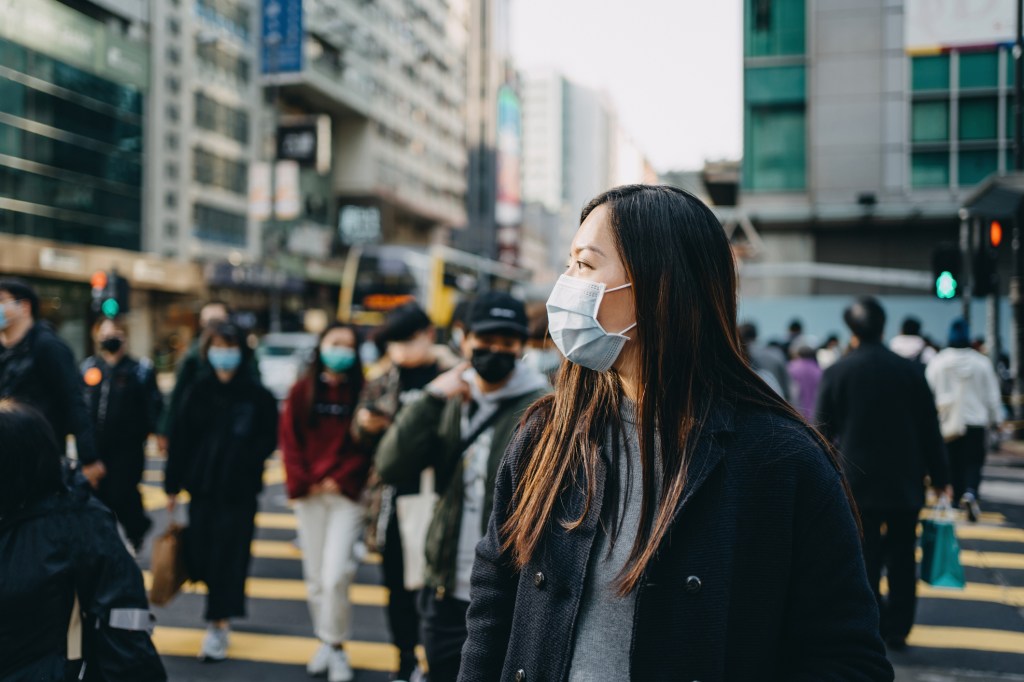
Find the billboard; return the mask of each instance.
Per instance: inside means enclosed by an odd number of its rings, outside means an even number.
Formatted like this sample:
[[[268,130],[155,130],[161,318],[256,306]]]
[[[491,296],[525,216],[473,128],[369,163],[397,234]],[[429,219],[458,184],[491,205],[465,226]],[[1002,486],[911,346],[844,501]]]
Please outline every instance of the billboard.
[[[1013,43],[1015,39],[1015,0],[906,0],[904,23],[904,47],[908,54],[933,54],[955,49],[990,47]]]
[[[304,49],[303,4],[302,0],[262,0],[261,24],[262,28],[262,73],[266,75],[271,74],[293,73],[302,72],[304,65]]]

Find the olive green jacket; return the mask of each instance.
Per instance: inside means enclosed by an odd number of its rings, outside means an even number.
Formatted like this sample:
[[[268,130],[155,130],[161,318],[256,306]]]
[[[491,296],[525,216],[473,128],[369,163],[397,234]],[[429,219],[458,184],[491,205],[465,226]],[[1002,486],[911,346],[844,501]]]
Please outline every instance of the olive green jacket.
[[[443,400],[427,394],[401,410],[396,420],[384,436],[376,452],[375,465],[382,480],[388,484],[417,477],[424,468],[433,467],[435,471],[435,488],[439,498],[427,535],[425,587],[435,590],[439,598],[454,590],[456,561],[462,518],[462,506],[464,498],[463,460],[460,399]],[[506,448],[526,409],[548,391],[538,389],[505,401],[490,426],[494,431],[485,486],[485,500],[481,532],[485,535],[493,503],[493,491],[498,468]]]

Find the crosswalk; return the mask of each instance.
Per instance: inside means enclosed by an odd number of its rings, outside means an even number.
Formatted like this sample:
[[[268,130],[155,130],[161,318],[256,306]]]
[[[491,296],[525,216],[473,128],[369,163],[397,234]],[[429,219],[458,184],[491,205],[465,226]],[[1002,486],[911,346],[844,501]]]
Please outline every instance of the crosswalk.
[[[265,477],[267,489],[256,520],[257,536],[252,546],[254,561],[246,589],[250,599],[250,618],[234,625],[229,656],[233,661],[253,663],[272,671],[262,678],[247,670],[232,678],[221,669],[216,675],[194,662],[203,635],[202,608],[204,586],[190,583],[168,608],[155,610],[160,621],[153,638],[175,680],[258,679],[302,679],[303,667],[317,647],[306,609],[306,590],[301,571],[301,552],[295,542],[296,519],[285,503],[282,487],[283,469],[277,457],[269,462]],[[941,666],[1008,673],[1024,671],[1024,529],[1011,525],[1001,513],[985,513],[978,524],[958,523],[957,534],[962,546],[961,557],[968,583],[962,591],[919,585],[918,620],[909,638],[910,654],[893,654],[894,661],[910,665]],[[371,553],[364,558],[349,593],[354,607],[353,641],[345,645],[359,681],[383,681],[397,667],[397,652],[388,642],[384,614],[388,591],[380,585],[379,556]],[[162,462],[151,461],[142,486],[145,506],[159,518],[167,502],[162,490]],[[156,529],[164,528],[158,519]]]

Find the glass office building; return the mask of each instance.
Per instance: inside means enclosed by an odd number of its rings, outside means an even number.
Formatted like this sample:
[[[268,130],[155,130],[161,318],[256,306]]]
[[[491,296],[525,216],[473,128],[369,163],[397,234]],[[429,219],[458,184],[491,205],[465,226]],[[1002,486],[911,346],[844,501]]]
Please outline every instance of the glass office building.
[[[143,186],[142,160],[144,91],[148,72],[146,47],[112,28],[52,0],[11,0],[0,23],[0,232],[73,243],[139,250],[141,245]]]

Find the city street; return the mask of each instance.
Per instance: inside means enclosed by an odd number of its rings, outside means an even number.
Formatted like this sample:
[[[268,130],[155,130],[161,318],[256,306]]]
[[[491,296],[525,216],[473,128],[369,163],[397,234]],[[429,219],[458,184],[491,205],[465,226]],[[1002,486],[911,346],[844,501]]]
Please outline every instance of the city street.
[[[986,500],[980,524],[958,524],[967,588],[961,592],[920,586],[917,622],[906,651],[890,654],[900,682],[939,682],[1024,680],[1024,455],[991,455],[983,489]],[[154,608],[159,622],[154,639],[165,661],[170,679],[185,681],[225,680],[266,681],[306,680],[304,665],[316,647],[307,613],[299,552],[294,545],[295,522],[283,495],[281,463],[275,458],[266,471],[267,488],[262,499],[249,588],[250,618],[234,624],[229,661],[207,665],[196,661],[204,626],[202,621],[203,595],[187,591],[165,608]],[[352,591],[354,610],[353,641],[347,646],[359,682],[384,681],[397,662],[394,650],[389,646],[384,611],[386,593],[381,586],[376,555],[369,555],[359,568]],[[146,504],[153,512],[158,532],[166,526],[165,499],[160,488],[163,462],[152,459],[146,475]]]

